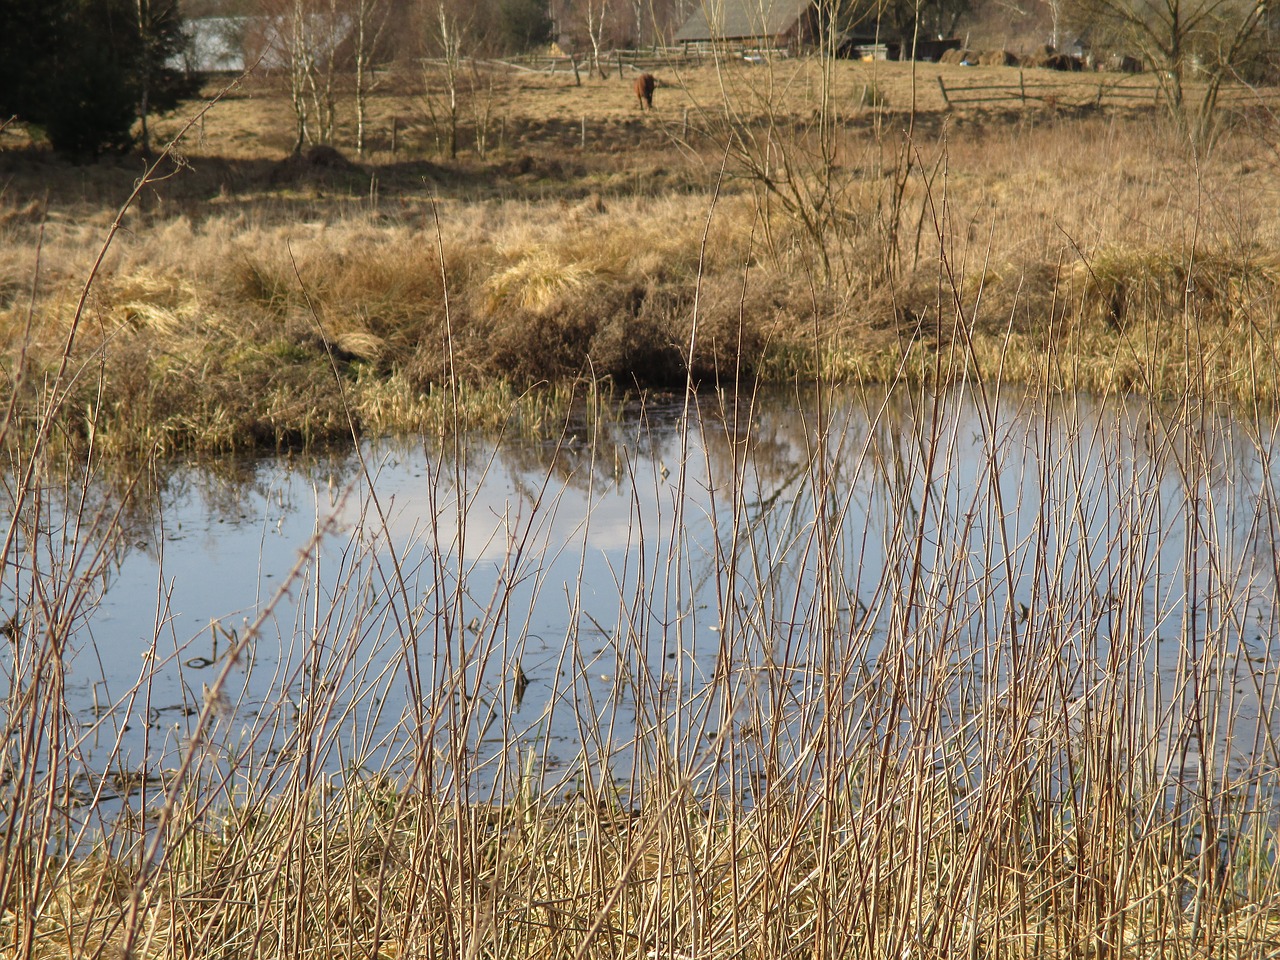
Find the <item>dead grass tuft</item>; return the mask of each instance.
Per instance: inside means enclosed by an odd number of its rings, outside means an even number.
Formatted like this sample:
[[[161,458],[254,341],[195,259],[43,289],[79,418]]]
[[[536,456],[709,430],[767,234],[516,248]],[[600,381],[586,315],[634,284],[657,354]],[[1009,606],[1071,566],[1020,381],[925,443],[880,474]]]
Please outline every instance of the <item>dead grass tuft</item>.
[[[1121,331],[1130,325],[1190,313],[1203,322],[1221,326],[1237,326],[1269,313],[1265,306],[1274,302],[1280,283],[1280,253],[1255,248],[1181,252],[1164,248],[1138,249],[1107,247],[1073,265],[1069,282],[1074,289],[1080,290],[1082,312]]]
[[[486,283],[488,294],[486,306],[489,311],[497,313],[506,310],[526,311],[539,317],[544,317],[567,300],[581,297],[596,276],[588,267],[580,263],[565,263],[547,249],[537,249],[523,256],[515,263],[490,278]]]

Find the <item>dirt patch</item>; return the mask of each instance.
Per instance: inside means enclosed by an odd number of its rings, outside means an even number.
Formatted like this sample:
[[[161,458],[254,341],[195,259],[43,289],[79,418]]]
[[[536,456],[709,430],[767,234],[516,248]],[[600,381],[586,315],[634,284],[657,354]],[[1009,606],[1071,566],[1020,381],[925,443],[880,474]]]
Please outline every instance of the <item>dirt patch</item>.
[[[365,176],[365,172],[333,146],[318,143],[290,156],[276,164],[270,174],[269,181],[274,184],[282,184],[294,182],[333,182]]]

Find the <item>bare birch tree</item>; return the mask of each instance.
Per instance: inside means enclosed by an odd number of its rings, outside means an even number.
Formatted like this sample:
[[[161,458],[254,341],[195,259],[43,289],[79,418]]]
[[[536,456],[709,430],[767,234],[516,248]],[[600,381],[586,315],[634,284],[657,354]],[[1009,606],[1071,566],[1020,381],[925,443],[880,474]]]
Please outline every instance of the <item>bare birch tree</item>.
[[[356,118],[356,152],[363,157],[366,150],[367,108],[369,95],[372,89],[373,66],[388,19],[387,0],[351,0],[354,72],[354,94]]]
[[[318,143],[333,144],[336,133],[338,95],[337,87],[338,55],[349,26],[349,18],[342,9],[342,0],[313,0],[314,5],[309,12],[305,29],[309,46],[307,81],[315,123],[315,133]]]
[[[459,87],[462,77],[462,58],[465,39],[471,29],[471,16],[460,8],[462,4],[450,3],[445,0],[425,0],[428,6],[427,27],[427,45],[430,56],[425,62],[424,84],[427,88],[427,101],[434,117],[435,109],[431,89],[431,77],[438,77],[443,85],[443,109],[447,130],[448,155],[456,159],[458,147]]]
[[[585,13],[588,38],[592,48],[592,68],[601,79],[607,79],[607,75],[601,64],[601,50],[610,0],[585,0]]]
[[[1262,32],[1266,10],[1264,0],[1078,0],[1071,14],[1079,24],[1090,24],[1105,36],[1107,42],[1129,52],[1139,52],[1155,74],[1164,102],[1172,118],[1192,141],[1202,146],[1212,140],[1216,127],[1216,110],[1223,82],[1234,76],[1249,57]]]
[[[274,0],[264,5],[265,15],[261,40],[264,49],[263,58],[268,65],[281,67],[288,78],[290,100],[295,129],[292,153],[299,154],[307,143],[312,142],[309,78],[311,70],[311,46],[308,31],[309,3],[305,0]]]
[[[353,18],[344,7],[352,0],[270,0],[266,5],[264,45],[269,54],[268,61],[282,68],[288,77],[291,105],[295,120],[294,154],[299,153],[307,143],[334,143],[340,96],[341,51],[351,28]]]
[[[648,0],[631,0],[631,10],[634,26],[634,34],[631,41],[638,47],[645,46],[646,33],[653,39],[657,33],[653,26],[654,17],[652,3]],[[648,29],[646,29],[646,14],[648,23]]]

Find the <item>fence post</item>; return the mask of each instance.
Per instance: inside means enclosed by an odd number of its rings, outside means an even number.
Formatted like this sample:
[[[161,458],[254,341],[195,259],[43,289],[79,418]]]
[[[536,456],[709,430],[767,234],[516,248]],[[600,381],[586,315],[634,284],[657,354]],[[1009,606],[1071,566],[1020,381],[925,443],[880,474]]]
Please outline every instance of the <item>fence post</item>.
[[[1019,81],[1020,97],[1022,105],[1025,107],[1026,102],[1026,98],[1023,69],[1020,66],[1019,73]]]
[[[944,102],[947,107],[951,107],[951,102],[948,96],[942,76],[937,76],[937,80]]]

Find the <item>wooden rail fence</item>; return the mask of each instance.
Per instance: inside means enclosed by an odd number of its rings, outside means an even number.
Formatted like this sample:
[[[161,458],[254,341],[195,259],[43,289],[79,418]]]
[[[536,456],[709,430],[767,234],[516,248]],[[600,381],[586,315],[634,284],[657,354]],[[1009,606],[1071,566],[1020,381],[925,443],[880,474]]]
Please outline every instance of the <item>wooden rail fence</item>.
[[[1065,74],[1062,81],[1029,80],[1019,69],[1017,83],[987,83],[955,84],[938,75],[937,82],[945,104],[949,107],[989,103],[1039,104],[1065,106],[1127,106],[1158,105],[1163,93],[1157,84],[1136,85],[1131,81],[1103,80],[1093,84],[1077,74]],[[1222,88],[1218,96],[1218,106],[1240,108],[1251,106],[1280,107],[1280,91],[1232,84]],[[1199,93],[1194,88],[1188,91],[1188,101],[1195,103]]]
[[[1023,72],[1019,69],[1017,83],[996,84],[982,83],[965,84],[947,83],[941,75],[936,78],[944,101],[948,107],[987,103],[1016,102],[1024,105],[1030,103],[1080,106],[1101,105],[1108,102],[1135,105],[1158,102],[1159,91],[1157,86],[1124,86],[1114,83],[1099,82],[1094,86],[1086,86],[1081,82],[1072,83],[1035,80],[1028,81]]]
[[[698,63],[704,59],[695,52],[683,49],[666,49],[656,48],[651,50],[616,50],[601,52],[599,60],[601,68],[621,75],[627,71],[640,72]],[[578,74],[592,70],[593,62],[591,55],[565,56],[546,56],[528,55],[497,61],[483,61],[488,65],[518,70],[553,74],[560,71]]]

